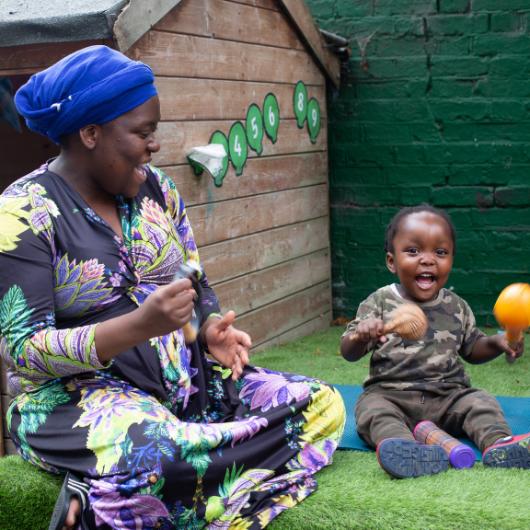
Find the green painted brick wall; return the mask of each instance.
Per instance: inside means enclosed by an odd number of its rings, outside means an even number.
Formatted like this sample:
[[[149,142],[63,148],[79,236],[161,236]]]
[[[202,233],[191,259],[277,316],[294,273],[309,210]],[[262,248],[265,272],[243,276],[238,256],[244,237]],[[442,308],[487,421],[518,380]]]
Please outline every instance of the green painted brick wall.
[[[449,211],[457,228],[457,256],[448,285],[469,302],[481,324],[494,324],[491,309],[500,290],[509,283],[530,279],[530,0],[306,0],[320,27],[349,38],[352,54],[340,93],[329,98],[330,195],[334,315],[352,317],[360,301],[378,287],[394,279],[384,267],[383,230],[392,215],[402,206],[428,202]]]

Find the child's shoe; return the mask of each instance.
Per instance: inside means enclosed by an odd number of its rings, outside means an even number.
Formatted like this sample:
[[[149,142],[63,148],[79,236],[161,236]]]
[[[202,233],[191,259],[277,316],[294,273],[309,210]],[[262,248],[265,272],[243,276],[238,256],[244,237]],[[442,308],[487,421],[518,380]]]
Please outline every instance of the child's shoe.
[[[378,443],[376,451],[378,460],[382,468],[388,473],[394,477],[399,478],[408,478],[435,474],[447,470],[449,463],[448,457],[440,445],[427,445],[405,439],[397,438],[388,438]]]
[[[530,433],[521,435],[505,437],[486,449],[483,453],[482,459],[485,466],[509,468],[517,468],[530,469]]]

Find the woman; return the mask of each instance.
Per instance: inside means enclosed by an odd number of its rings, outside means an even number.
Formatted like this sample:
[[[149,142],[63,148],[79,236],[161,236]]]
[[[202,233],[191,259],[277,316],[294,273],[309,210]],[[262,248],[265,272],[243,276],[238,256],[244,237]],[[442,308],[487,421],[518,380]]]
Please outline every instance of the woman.
[[[0,198],[0,328],[11,393],[16,396],[8,412],[9,431],[23,458],[53,473],[67,473],[49,528],[71,528],[79,521],[82,528],[262,528],[282,511],[302,500],[315,489],[314,472],[330,463],[344,424],[344,408],[338,393],[319,381],[247,366],[250,337],[233,326],[234,312],[220,315],[217,299],[203,274],[195,290],[188,279],[173,280],[181,263],[200,260],[182,200],[169,177],[148,163],[160,147],[154,133],[161,115],[151,68],[104,46],[93,46],[74,53],[31,78],[16,94],[15,103],[31,129],[46,135],[61,146],[60,156],[11,185]],[[186,345],[182,328],[190,319],[195,305],[201,322],[198,340]]]

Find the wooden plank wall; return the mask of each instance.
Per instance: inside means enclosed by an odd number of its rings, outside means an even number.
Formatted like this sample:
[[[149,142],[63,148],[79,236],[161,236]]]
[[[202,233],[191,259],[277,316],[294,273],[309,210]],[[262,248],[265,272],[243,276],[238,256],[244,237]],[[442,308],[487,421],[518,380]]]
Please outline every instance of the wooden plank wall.
[[[0,402],[0,410],[2,411],[0,429],[0,456],[3,456],[3,450],[7,454],[16,454],[16,449],[8,434],[6,423],[6,413],[9,405],[10,399],[5,390],[7,388],[6,377],[2,362],[0,362],[0,383],[1,387]]]
[[[238,316],[238,325],[251,333],[256,349],[294,339],[328,326],[331,318],[329,235],[326,92],[325,78],[275,0],[184,0],[130,50],[130,55],[149,64],[157,77],[163,121],[158,127],[162,148],[153,161],[172,177],[185,201],[199,247],[202,263],[220,299],[223,310],[234,309]],[[265,94],[274,92],[279,102],[281,120],[276,144],[265,137],[263,153],[259,157],[249,149],[249,159],[240,177],[231,166],[221,188],[216,187],[210,176],[195,177],[186,162],[186,154],[193,147],[207,144],[212,133],[219,129],[227,135],[232,124],[239,119],[244,123],[249,104],[256,103],[261,109]],[[297,128],[293,107],[293,89],[300,79],[307,85],[309,97],[318,98],[322,115],[322,128],[316,143],[312,145],[306,130]]]

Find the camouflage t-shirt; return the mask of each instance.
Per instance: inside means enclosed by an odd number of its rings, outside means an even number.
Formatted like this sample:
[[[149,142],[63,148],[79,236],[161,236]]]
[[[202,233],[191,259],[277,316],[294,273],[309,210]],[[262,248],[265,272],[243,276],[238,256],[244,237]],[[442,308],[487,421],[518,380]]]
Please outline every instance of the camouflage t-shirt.
[[[458,387],[470,387],[470,380],[466,373],[461,359],[469,356],[477,339],[485,335],[476,327],[474,315],[466,302],[450,290],[442,289],[435,300],[418,304],[424,311],[429,323],[426,335],[419,341],[405,340],[395,333],[387,334],[388,341],[384,343],[372,342],[368,343],[368,351],[372,351],[369,376],[364,383],[364,388],[374,385],[390,389],[426,390],[436,392]],[[391,320],[391,312],[406,301],[399,292],[395,283],[378,289],[360,304],[355,320],[348,324],[345,334],[355,331],[359,322],[370,317],[380,318],[386,323]]]

